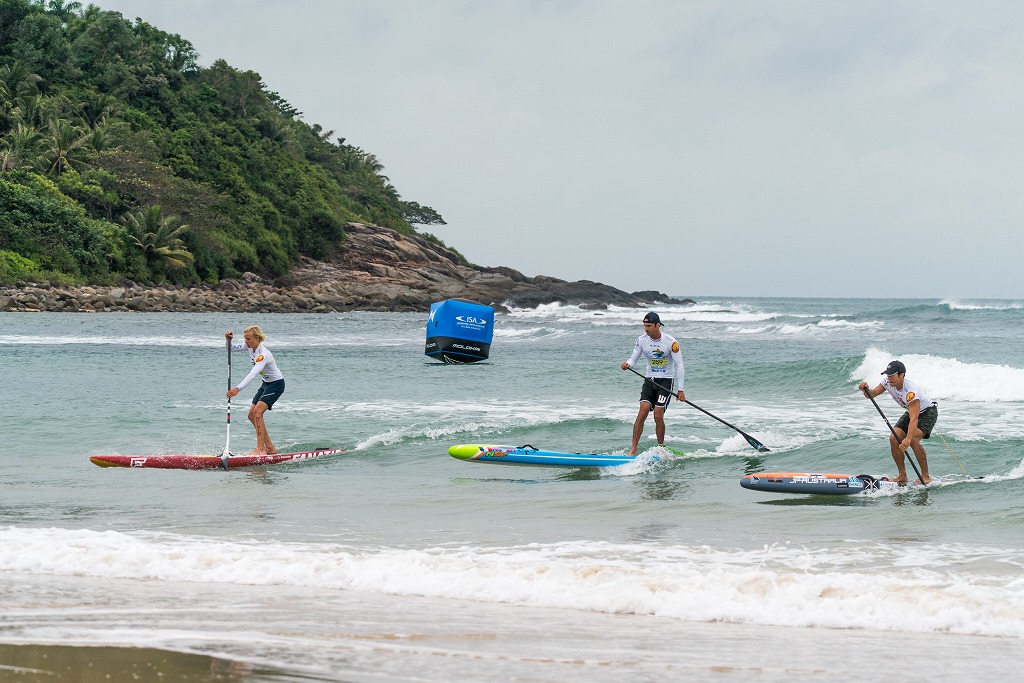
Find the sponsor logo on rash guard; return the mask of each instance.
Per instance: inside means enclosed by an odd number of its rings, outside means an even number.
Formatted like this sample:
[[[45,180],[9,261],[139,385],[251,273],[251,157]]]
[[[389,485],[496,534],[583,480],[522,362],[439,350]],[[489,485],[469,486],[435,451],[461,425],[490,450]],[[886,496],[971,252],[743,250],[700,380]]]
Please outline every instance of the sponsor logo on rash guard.
[[[677,353],[681,350],[677,341],[674,341],[672,345],[671,350],[673,353]]]
[[[259,355],[255,360],[254,362],[260,362],[265,359],[263,355]]]

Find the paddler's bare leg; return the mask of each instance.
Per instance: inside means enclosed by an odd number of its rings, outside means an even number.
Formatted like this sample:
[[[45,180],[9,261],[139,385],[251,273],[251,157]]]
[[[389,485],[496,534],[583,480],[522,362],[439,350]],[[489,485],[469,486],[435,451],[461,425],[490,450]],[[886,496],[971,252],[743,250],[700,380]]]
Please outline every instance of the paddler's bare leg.
[[[921,441],[921,437],[923,437],[923,433],[919,428],[914,431],[917,436],[911,441],[911,448],[916,456],[921,475],[921,481],[925,484],[931,483],[932,479],[929,472],[926,453]]]
[[[635,455],[640,438],[643,432],[645,421],[651,409],[650,404],[643,400],[640,404],[638,415],[634,423],[631,448],[628,455]]]
[[[665,409],[656,407],[653,412],[656,428],[656,436],[658,445],[663,445],[664,443],[666,428],[664,417],[665,413]]]
[[[897,476],[895,481],[902,483],[906,483],[908,479],[906,471],[905,456],[904,452],[899,449],[899,445],[906,433],[899,429],[895,429],[899,439],[891,434],[889,439],[891,454],[897,468]]]
[[[273,454],[277,452],[275,447],[272,442],[267,431],[264,419],[264,414],[268,408],[267,404],[260,400],[258,403],[250,408],[248,416],[256,431],[257,441],[257,447],[251,454]]]

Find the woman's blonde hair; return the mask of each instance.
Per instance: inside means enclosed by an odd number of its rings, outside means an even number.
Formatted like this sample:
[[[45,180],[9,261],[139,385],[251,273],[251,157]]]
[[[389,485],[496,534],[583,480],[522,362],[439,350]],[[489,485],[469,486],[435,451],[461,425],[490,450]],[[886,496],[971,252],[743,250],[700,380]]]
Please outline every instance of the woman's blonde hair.
[[[260,342],[265,341],[266,337],[258,325],[253,325],[244,329],[243,333],[249,333]]]

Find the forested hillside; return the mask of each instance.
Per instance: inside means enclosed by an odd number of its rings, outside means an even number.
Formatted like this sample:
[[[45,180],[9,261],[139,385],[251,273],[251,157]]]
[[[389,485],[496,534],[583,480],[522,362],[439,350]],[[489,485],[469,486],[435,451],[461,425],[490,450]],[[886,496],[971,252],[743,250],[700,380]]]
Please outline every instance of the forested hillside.
[[[270,277],[283,274],[302,255],[325,260],[345,238],[344,225],[350,221],[387,226],[409,235],[415,225],[444,224],[440,215],[432,209],[401,198],[374,156],[315,124],[307,124],[283,96],[268,90],[258,74],[218,61],[203,69],[192,45],[182,37],[102,9],[61,0],[0,0],[0,283],[30,280],[70,284],[111,284],[126,278],[142,282],[191,284],[217,281],[249,270]]]

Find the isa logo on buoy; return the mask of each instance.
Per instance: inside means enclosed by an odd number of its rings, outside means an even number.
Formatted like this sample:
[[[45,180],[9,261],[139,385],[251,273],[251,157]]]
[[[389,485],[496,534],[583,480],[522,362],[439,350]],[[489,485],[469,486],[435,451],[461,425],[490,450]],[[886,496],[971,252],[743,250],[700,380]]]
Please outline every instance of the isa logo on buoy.
[[[456,320],[463,324],[472,326],[485,327],[488,321],[484,319],[471,316],[460,315],[455,317]]]

